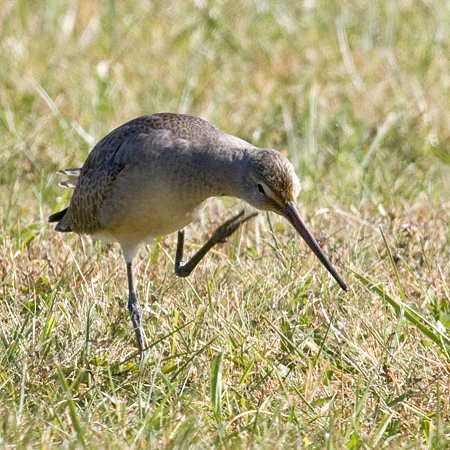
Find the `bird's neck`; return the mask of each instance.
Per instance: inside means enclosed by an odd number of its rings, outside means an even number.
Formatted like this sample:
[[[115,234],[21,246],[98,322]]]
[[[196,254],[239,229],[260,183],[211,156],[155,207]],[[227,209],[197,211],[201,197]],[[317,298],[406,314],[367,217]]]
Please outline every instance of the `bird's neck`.
[[[202,151],[198,158],[191,154],[191,163],[197,167],[190,172],[196,175],[185,182],[190,184],[186,187],[191,193],[195,192],[199,199],[204,199],[215,196],[229,196],[242,198],[242,185],[249,149],[245,148],[222,148],[211,148],[209,152]]]

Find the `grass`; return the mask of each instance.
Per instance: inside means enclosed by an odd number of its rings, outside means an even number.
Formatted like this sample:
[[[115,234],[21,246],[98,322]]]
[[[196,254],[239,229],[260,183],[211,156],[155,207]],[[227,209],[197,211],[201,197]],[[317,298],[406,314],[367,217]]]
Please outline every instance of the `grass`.
[[[449,414],[450,238],[450,120],[450,11],[445,1],[359,2],[289,1],[197,2],[89,2],[4,0],[0,14],[0,124],[2,140],[0,156],[0,277],[0,447],[5,448],[363,448],[448,448],[450,436]],[[57,234],[45,219],[69,201],[70,192],[58,187],[57,169],[80,166],[95,143],[110,130],[133,117],[159,111],[190,112],[261,147],[280,149],[294,162],[303,186],[298,205],[308,224],[350,287],[344,294],[284,221],[263,213],[203,261],[188,280],[173,275],[174,236],[162,237],[154,247],[142,248],[135,269],[138,296],[144,306],[145,328],[154,345],[140,362],[126,310],[126,268],[117,245],[105,248],[85,237]],[[194,252],[214,227],[242,206],[235,200],[214,201],[187,232],[188,252]]]

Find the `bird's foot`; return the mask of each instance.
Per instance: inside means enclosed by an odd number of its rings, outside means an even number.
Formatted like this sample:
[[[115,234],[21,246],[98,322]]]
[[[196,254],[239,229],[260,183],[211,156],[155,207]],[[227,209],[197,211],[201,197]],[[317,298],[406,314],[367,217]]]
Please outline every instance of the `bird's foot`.
[[[251,214],[247,216],[244,216],[245,211],[243,209],[240,213],[225,222],[216,229],[210,239],[215,243],[225,243],[228,237],[232,235],[239,227],[241,225],[257,215],[257,212]]]
[[[224,243],[229,236],[242,224],[257,215],[257,212],[244,217],[244,211],[241,211],[240,213],[225,222],[216,229],[210,238],[187,263],[184,263],[183,256],[184,232],[180,230],[178,238],[177,252],[175,266],[175,272],[177,276],[184,277],[188,276],[201,260],[213,246],[219,243]]]

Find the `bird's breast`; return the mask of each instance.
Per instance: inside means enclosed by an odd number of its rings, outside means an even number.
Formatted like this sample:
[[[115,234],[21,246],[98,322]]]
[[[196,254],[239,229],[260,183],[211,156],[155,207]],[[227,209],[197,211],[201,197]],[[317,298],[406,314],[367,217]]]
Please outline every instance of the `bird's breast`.
[[[118,241],[125,235],[136,243],[172,233],[181,229],[194,220],[203,207],[206,199],[209,195],[188,187],[185,183],[177,183],[169,176],[155,176],[152,181],[150,173],[143,176],[136,174],[132,177],[125,177],[121,180],[117,180],[111,193],[105,200],[99,212],[99,222],[104,234],[115,236]]]

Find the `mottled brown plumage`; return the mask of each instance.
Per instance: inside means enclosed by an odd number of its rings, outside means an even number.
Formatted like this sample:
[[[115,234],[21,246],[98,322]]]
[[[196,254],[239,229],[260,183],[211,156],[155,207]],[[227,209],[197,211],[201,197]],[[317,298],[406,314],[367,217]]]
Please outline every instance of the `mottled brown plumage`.
[[[140,308],[134,296],[131,273],[131,263],[141,243],[179,230],[179,242],[176,265],[176,274],[187,276],[199,261],[213,245],[224,240],[242,223],[250,217],[237,216],[216,231],[208,243],[185,265],[182,259],[183,228],[196,217],[207,199],[214,196],[226,195],[243,199],[258,209],[273,211],[287,218],[305,240],[344,290],[346,287],[304,224],[295,206],[295,200],[299,192],[299,182],[292,165],[283,155],[275,150],[258,148],[243,140],[228,134],[202,119],[187,115],[163,113],[137,118],[117,128],[102,139],[94,148],[79,172],[75,169],[65,172],[70,176],[79,176],[74,180],[69,180],[65,185],[76,184],[70,206],[49,218],[50,222],[58,222],[56,230],[64,232],[73,231],[120,243],[127,263],[130,295],[129,307],[141,351],[144,344],[142,327],[140,323]]]

